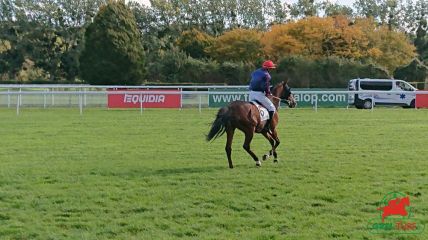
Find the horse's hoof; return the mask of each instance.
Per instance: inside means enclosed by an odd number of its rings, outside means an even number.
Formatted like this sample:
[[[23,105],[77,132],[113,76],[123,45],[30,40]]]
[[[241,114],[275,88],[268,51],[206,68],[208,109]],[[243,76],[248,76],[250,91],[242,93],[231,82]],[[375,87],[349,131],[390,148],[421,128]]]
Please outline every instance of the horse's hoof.
[[[233,166],[229,166],[230,170],[231,169],[235,168]]]
[[[261,162],[260,161],[256,161],[256,167],[261,167]]]
[[[266,153],[265,156],[264,154],[262,158],[264,162],[266,160],[270,157],[269,156],[268,153],[267,155]]]
[[[277,163],[278,163],[278,160],[276,159],[272,162]]]

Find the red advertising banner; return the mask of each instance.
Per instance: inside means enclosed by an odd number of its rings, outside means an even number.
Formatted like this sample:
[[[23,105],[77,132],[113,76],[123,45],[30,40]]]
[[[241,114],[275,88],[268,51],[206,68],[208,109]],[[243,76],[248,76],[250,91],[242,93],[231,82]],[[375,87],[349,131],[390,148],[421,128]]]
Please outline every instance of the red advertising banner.
[[[161,89],[108,89],[108,108],[140,108],[142,103],[142,108],[181,108],[181,90]],[[129,91],[129,93],[123,94],[125,93],[111,94],[116,91]],[[131,93],[136,90],[139,93]],[[151,92],[149,93],[143,93],[141,92]],[[164,94],[167,92],[169,94]]]
[[[416,108],[428,108],[428,94],[417,94],[416,92]]]

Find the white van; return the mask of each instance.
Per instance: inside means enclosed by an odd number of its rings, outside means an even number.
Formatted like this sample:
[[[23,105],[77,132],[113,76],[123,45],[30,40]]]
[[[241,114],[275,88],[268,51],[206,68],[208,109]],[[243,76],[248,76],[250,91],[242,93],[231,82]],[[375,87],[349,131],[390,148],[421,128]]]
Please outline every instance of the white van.
[[[359,109],[368,109],[372,108],[372,100],[373,102],[373,106],[378,105],[395,105],[414,108],[415,106],[416,88],[406,82],[401,80],[391,79],[353,79],[349,81],[348,89],[351,91],[358,91],[363,92],[367,91],[367,93],[349,94],[348,99],[348,104],[354,106]]]

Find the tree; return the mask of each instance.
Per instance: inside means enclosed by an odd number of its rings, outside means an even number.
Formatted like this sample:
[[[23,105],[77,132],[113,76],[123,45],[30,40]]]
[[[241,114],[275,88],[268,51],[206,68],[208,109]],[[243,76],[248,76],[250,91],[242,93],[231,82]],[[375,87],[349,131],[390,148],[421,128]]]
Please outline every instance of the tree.
[[[262,41],[266,55],[272,58],[277,59],[290,55],[302,55],[311,58],[318,58],[324,56],[337,56],[341,57],[359,59],[364,56],[363,52],[367,44],[367,39],[361,29],[350,25],[349,20],[344,16],[322,18],[318,17],[309,17],[296,22],[278,25],[273,26],[270,31],[263,35]]]
[[[320,87],[324,88],[329,87],[338,87],[342,88],[347,86],[349,80],[355,78],[385,78],[389,75],[382,69],[370,64],[362,64],[361,62],[352,60],[335,57],[323,57],[315,60],[311,60],[300,56],[293,56],[291,57],[286,57],[278,61],[277,74],[273,75],[273,80],[280,80],[287,76],[292,82],[293,86],[298,87],[310,88],[311,87]]]
[[[417,30],[416,33],[416,38],[414,41],[417,51],[419,54],[419,58],[427,64],[428,64],[428,48],[427,21],[426,19],[420,21],[420,25]]]
[[[405,13],[406,17],[408,17],[407,25],[410,26],[414,33],[415,31],[418,38],[419,37],[425,37],[428,29],[427,21],[428,17],[428,2],[424,0],[417,0],[415,4],[412,7],[411,4],[408,4],[409,8],[407,12]]]
[[[378,19],[380,15],[380,0],[356,0],[354,3],[354,7],[356,10],[357,15],[361,17],[369,18],[371,17],[375,19]]]
[[[235,29],[222,35],[217,38],[212,46],[207,49],[208,53],[215,59],[222,62],[227,61],[236,61],[253,62],[258,59],[262,56],[262,48],[260,42],[261,37],[261,33],[255,30]]]
[[[15,10],[15,7],[12,1],[10,0],[2,0],[0,3],[0,22],[7,21],[11,21],[13,18],[13,14]]]
[[[388,26],[377,27],[373,20],[367,19],[361,19],[356,21],[355,26],[360,28],[368,38],[367,55],[364,59],[367,61],[372,62],[387,69],[391,75],[396,68],[403,65],[409,64],[416,55],[415,51],[415,47],[404,33],[397,31],[391,31]]]
[[[354,7],[356,10],[356,15],[359,17],[372,18],[380,25],[387,25],[391,31],[397,29],[397,28],[404,32],[415,31],[412,26],[416,20],[415,18],[416,14],[414,0],[408,0],[405,3],[404,0],[358,0],[354,2]]]
[[[268,16],[268,19],[272,18],[272,21],[267,23],[267,25],[280,24],[286,22],[290,17],[290,6],[286,3],[282,4],[280,0],[271,0],[273,1],[269,1],[266,5],[266,10],[264,14]]]
[[[398,68],[394,71],[394,78],[400,79],[411,82],[424,82],[428,77],[428,67],[423,64],[420,60],[416,59],[414,59],[411,63],[405,66],[402,66]]]
[[[83,26],[93,18],[98,10],[99,5],[106,0],[90,0],[78,1],[56,0],[22,0],[18,1],[4,0],[0,2],[0,39],[6,39],[10,44],[10,49],[6,52],[0,53],[2,63],[1,71],[4,79],[25,79],[29,81],[40,80],[55,82],[67,80],[67,82],[73,82],[78,74],[78,56],[83,45]],[[47,74],[23,74],[29,77],[19,77],[20,73],[24,69],[33,69]],[[32,76],[39,76],[34,80]]]
[[[6,40],[1,40],[0,38],[0,54],[7,51],[11,49],[11,47],[10,42]]]
[[[370,19],[358,19],[353,23],[346,16],[322,17],[308,17],[295,22],[277,25],[273,26],[269,32],[265,33],[261,41],[266,55],[272,58],[277,59],[290,55],[301,55],[313,59],[334,56],[362,61],[375,64],[386,68],[392,73],[396,67],[409,63],[415,55],[415,48],[410,42],[404,33],[397,31],[392,31],[386,26],[377,27],[374,21]]]
[[[294,37],[290,32],[298,23],[289,23],[287,24],[280,24],[272,26],[270,31],[264,34],[261,41],[263,47],[264,53],[267,57],[276,61],[283,57],[291,55],[298,55],[302,54],[305,45]]]
[[[321,8],[321,4],[316,2],[315,0],[298,0],[297,3],[293,4],[291,8],[291,15],[297,18],[300,17],[308,17],[317,16],[319,11]]]
[[[414,27],[416,28],[416,37],[414,41],[419,57],[427,66],[428,64],[428,33],[427,35],[428,27],[427,19],[428,13],[428,3],[425,1],[418,1],[416,5],[415,4],[416,19],[414,19],[416,24]]]
[[[331,3],[330,1],[326,1],[322,3],[322,9],[324,10],[325,14],[325,16],[336,16],[341,15],[351,17],[353,16],[353,11],[350,7],[342,5],[335,3]]]
[[[110,0],[107,5],[101,7],[93,22],[88,27],[85,33],[85,47],[80,57],[80,67],[82,78],[87,82],[93,84],[114,84],[133,85],[140,84],[143,79],[143,49],[135,18],[130,9],[126,7],[125,2],[121,1]]]
[[[205,33],[200,31],[196,29],[191,29],[193,30],[184,31],[179,38],[177,42],[177,44],[180,48],[182,50],[188,54],[190,56],[194,58],[202,58],[207,57],[207,52],[206,54],[205,49],[209,47],[213,44],[214,40],[214,38]]]

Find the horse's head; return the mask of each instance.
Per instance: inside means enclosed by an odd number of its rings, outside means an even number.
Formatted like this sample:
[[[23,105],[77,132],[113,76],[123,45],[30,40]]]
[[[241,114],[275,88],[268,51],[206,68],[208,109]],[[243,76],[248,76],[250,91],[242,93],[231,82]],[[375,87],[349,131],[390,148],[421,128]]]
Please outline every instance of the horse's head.
[[[290,108],[293,108],[297,106],[297,102],[295,100],[293,95],[291,91],[291,89],[288,85],[288,80],[280,83],[281,86],[282,84],[282,90],[279,97],[283,103],[284,102],[287,103]]]
[[[410,205],[410,201],[408,196],[406,197],[401,199],[400,204],[403,204],[405,206],[409,206]]]

